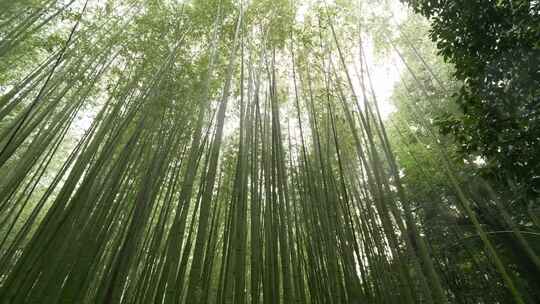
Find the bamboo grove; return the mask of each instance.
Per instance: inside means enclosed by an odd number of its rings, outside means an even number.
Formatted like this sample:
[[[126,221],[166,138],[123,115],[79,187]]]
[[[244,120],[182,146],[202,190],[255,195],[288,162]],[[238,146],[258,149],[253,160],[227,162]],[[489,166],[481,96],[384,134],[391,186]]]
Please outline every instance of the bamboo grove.
[[[519,273],[507,266],[474,210],[477,200],[465,188],[444,144],[431,132],[431,144],[438,148],[439,165],[458,201],[448,210],[467,218],[481,242],[481,253],[471,253],[471,264],[481,284],[497,286],[477,299],[459,293],[464,276],[443,251],[435,250],[426,239],[420,211],[404,186],[396,149],[408,149],[389,140],[389,129],[406,130],[398,125],[387,125],[381,116],[368,56],[370,28],[360,21],[371,12],[369,1],[314,2],[300,22],[297,17],[300,4],[285,0],[96,1],[29,0],[23,1],[0,1],[0,88],[0,303],[535,303],[535,288],[522,285]],[[436,81],[437,77],[411,42],[417,59],[413,64],[390,39],[384,40],[414,78],[416,65],[427,68]],[[507,215],[505,222],[539,272],[540,262],[527,236],[522,235]],[[501,217],[506,214],[504,203],[497,203]],[[451,227],[457,239],[463,234],[459,227]],[[421,122],[424,108],[413,109]],[[45,45],[49,52],[39,51],[37,45]],[[422,90],[422,81],[415,82],[416,90]]]

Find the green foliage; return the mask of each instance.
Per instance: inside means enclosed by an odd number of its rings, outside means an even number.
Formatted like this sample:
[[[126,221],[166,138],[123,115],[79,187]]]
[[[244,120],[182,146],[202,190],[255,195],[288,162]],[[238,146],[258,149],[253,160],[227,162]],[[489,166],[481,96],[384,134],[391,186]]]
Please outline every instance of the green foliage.
[[[453,100],[462,83],[451,76],[459,66],[444,64],[427,39],[426,21],[414,15],[401,25],[393,22],[388,1],[323,1],[157,0],[35,0],[1,3],[0,15],[0,303],[254,303],[406,303],[533,303],[540,289],[538,247],[530,238],[538,235],[537,218],[522,208],[509,209],[516,198],[478,178],[481,166],[473,161],[478,154],[463,154],[452,137],[436,135],[435,118],[447,113],[463,115]],[[381,117],[372,61],[368,62],[372,46],[380,51],[378,60],[400,59],[405,66],[392,96],[397,110],[388,120]]]
[[[436,42],[440,54],[456,66],[456,77],[464,83],[456,98],[463,112],[458,115],[451,113],[441,117],[440,124],[445,134],[452,134],[461,145],[460,149],[464,154],[479,153],[487,159],[485,174],[508,184],[517,193],[526,193],[528,200],[538,196],[539,190],[540,161],[538,151],[540,151],[540,119],[538,106],[540,102],[540,75],[537,68],[540,58],[540,27],[538,23],[540,4],[535,1],[409,1],[415,10],[432,20],[431,38]]]

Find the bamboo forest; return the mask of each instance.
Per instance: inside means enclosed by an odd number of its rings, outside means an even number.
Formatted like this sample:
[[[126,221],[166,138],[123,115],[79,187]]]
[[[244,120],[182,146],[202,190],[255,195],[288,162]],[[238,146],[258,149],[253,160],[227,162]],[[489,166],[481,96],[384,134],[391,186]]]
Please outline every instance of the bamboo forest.
[[[86,303],[203,304],[333,304],[479,304],[540,304],[540,0],[0,0],[0,304],[82,304]]]

